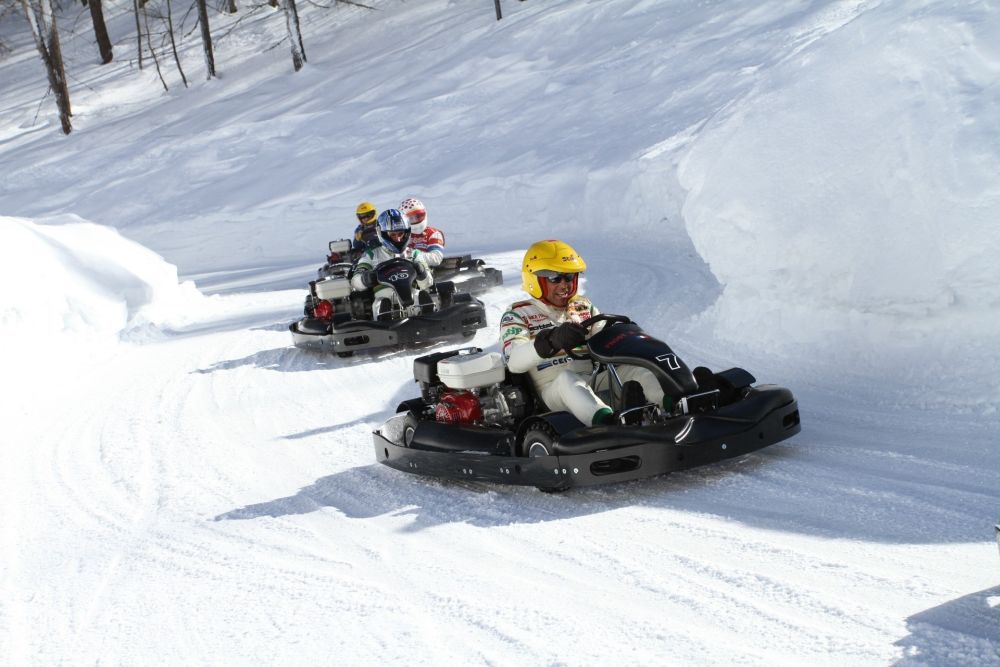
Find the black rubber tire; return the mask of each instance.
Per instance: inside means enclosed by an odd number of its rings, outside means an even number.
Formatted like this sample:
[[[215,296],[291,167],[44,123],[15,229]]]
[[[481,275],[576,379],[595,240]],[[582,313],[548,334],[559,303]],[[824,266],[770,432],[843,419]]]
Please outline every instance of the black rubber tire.
[[[407,413],[407,414],[404,420],[402,443],[404,446],[409,447],[412,441],[415,430],[419,422],[418,417],[411,411]]]
[[[551,455],[553,451],[554,436],[549,429],[542,426],[529,429],[526,433],[520,445],[521,451],[521,456],[533,458],[534,457]]]

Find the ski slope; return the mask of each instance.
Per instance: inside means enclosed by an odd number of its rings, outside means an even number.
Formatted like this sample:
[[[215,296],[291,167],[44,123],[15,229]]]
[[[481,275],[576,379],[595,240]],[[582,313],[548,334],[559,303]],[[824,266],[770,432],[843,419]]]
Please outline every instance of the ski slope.
[[[473,3],[381,0],[376,10],[303,8],[308,66],[294,76],[282,48],[280,15],[249,19],[219,45],[220,80],[199,81],[197,43],[183,52],[192,88],[129,67],[135,44],[120,36],[112,66],[100,68],[83,31],[63,39],[74,77],[74,133],[64,138],[44,93],[44,73],[19,24],[0,22],[0,33],[14,49],[0,64],[0,338],[4,351],[0,487],[0,658],[3,664],[523,664],[1000,665],[1000,565],[992,525],[1000,519],[997,350],[1000,327],[998,144],[998,7],[817,1],[763,6],[612,0],[506,3],[503,22]],[[474,253],[505,272],[505,284],[483,296],[492,325],[520,292],[520,258],[531,241],[555,236],[572,243],[589,263],[583,289],[603,311],[630,315],[693,364],[745,366],[761,380],[792,387],[800,403],[802,434],[740,460],[639,482],[548,495],[529,488],[436,481],[399,473],[375,462],[370,435],[415,390],[411,362],[426,350],[385,350],[342,359],[294,349],[288,331],[329,240],[350,234],[354,205],[368,198],[383,210],[410,194],[420,197],[454,253]],[[111,32],[126,36],[130,17],[111,2]],[[496,347],[496,327],[480,330],[472,344]]]

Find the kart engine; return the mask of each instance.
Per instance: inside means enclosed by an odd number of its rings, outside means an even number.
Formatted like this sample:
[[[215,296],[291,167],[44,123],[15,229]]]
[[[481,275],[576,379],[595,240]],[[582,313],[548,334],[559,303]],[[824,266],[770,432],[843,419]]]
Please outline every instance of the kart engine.
[[[442,423],[469,425],[491,425],[509,427],[526,417],[529,398],[523,388],[508,380],[506,370],[500,353],[484,351],[475,347],[428,355],[414,360],[414,377],[420,384],[423,401],[433,409],[435,420]]]

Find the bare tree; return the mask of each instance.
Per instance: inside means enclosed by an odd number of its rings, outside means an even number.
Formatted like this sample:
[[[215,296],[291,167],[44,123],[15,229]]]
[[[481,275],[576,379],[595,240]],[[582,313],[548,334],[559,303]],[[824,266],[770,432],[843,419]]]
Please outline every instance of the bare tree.
[[[200,26],[207,71],[207,79],[210,79],[216,75],[213,47],[209,23],[207,7],[207,0],[197,0],[198,14],[198,19]]]
[[[175,39],[172,12],[171,0],[166,0],[166,19],[168,27],[168,33],[172,52],[179,74],[186,89],[188,86],[187,80],[182,68],[178,53]]]
[[[301,35],[300,24],[295,0],[285,0],[284,11],[286,19],[286,23],[291,49],[294,71],[299,71],[307,60]]]
[[[137,45],[137,53],[138,67],[141,71],[143,67],[142,30],[140,20],[140,4],[139,0],[133,0],[133,7],[136,25]]]
[[[28,0],[21,0],[25,15],[31,27],[37,48],[46,68],[50,88],[53,92],[57,105],[63,132],[68,135],[72,130],[70,118],[72,114],[64,64],[60,45],[56,19],[49,0],[35,0],[35,6],[30,5]]]
[[[89,7],[95,35],[101,58],[102,64],[106,64],[111,62],[113,57],[112,46],[107,30],[103,14],[102,0],[83,0]]]

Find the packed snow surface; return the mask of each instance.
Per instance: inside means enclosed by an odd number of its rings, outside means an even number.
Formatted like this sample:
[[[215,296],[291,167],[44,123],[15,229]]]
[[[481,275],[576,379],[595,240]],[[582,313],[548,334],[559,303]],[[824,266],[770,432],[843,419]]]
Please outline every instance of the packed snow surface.
[[[167,93],[152,68],[137,69],[131,3],[104,3],[115,44],[114,63],[102,67],[79,7],[59,15],[74,107],[74,133],[63,137],[23,16],[0,18],[0,174],[0,339],[4,344],[0,494],[0,659],[3,664],[525,664],[1000,665],[1000,562],[992,527],[1000,518],[1000,227],[1000,8],[994,3],[811,1],[761,4],[602,0],[505,1],[499,23],[487,2],[370,0],[371,7],[300,5],[308,65],[292,73],[281,12],[211,14],[220,78],[208,82],[195,36],[180,44],[188,89],[169,60],[161,62]],[[426,350],[384,350],[342,359],[294,349],[288,331],[330,240],[350,235],[358,201],[389,208],[410,195],[423,199],[451,254],[473,253],[504,271],[505,284],[482,297],[492,326],[520,291],[523,249],[542,237],[569,241],[589,263],[583,289],[603,311],[630,315],[694,365],[744,366],[762,382],[789,386],[799,399],[803,431],[790,440],[725,464],[632,483],[546,495],[531,488],[428,480],[383,467],[374,458],[370,433],[416,392],[411,363]],[[496,349],[497,329],[490,325],[472,343]]]

